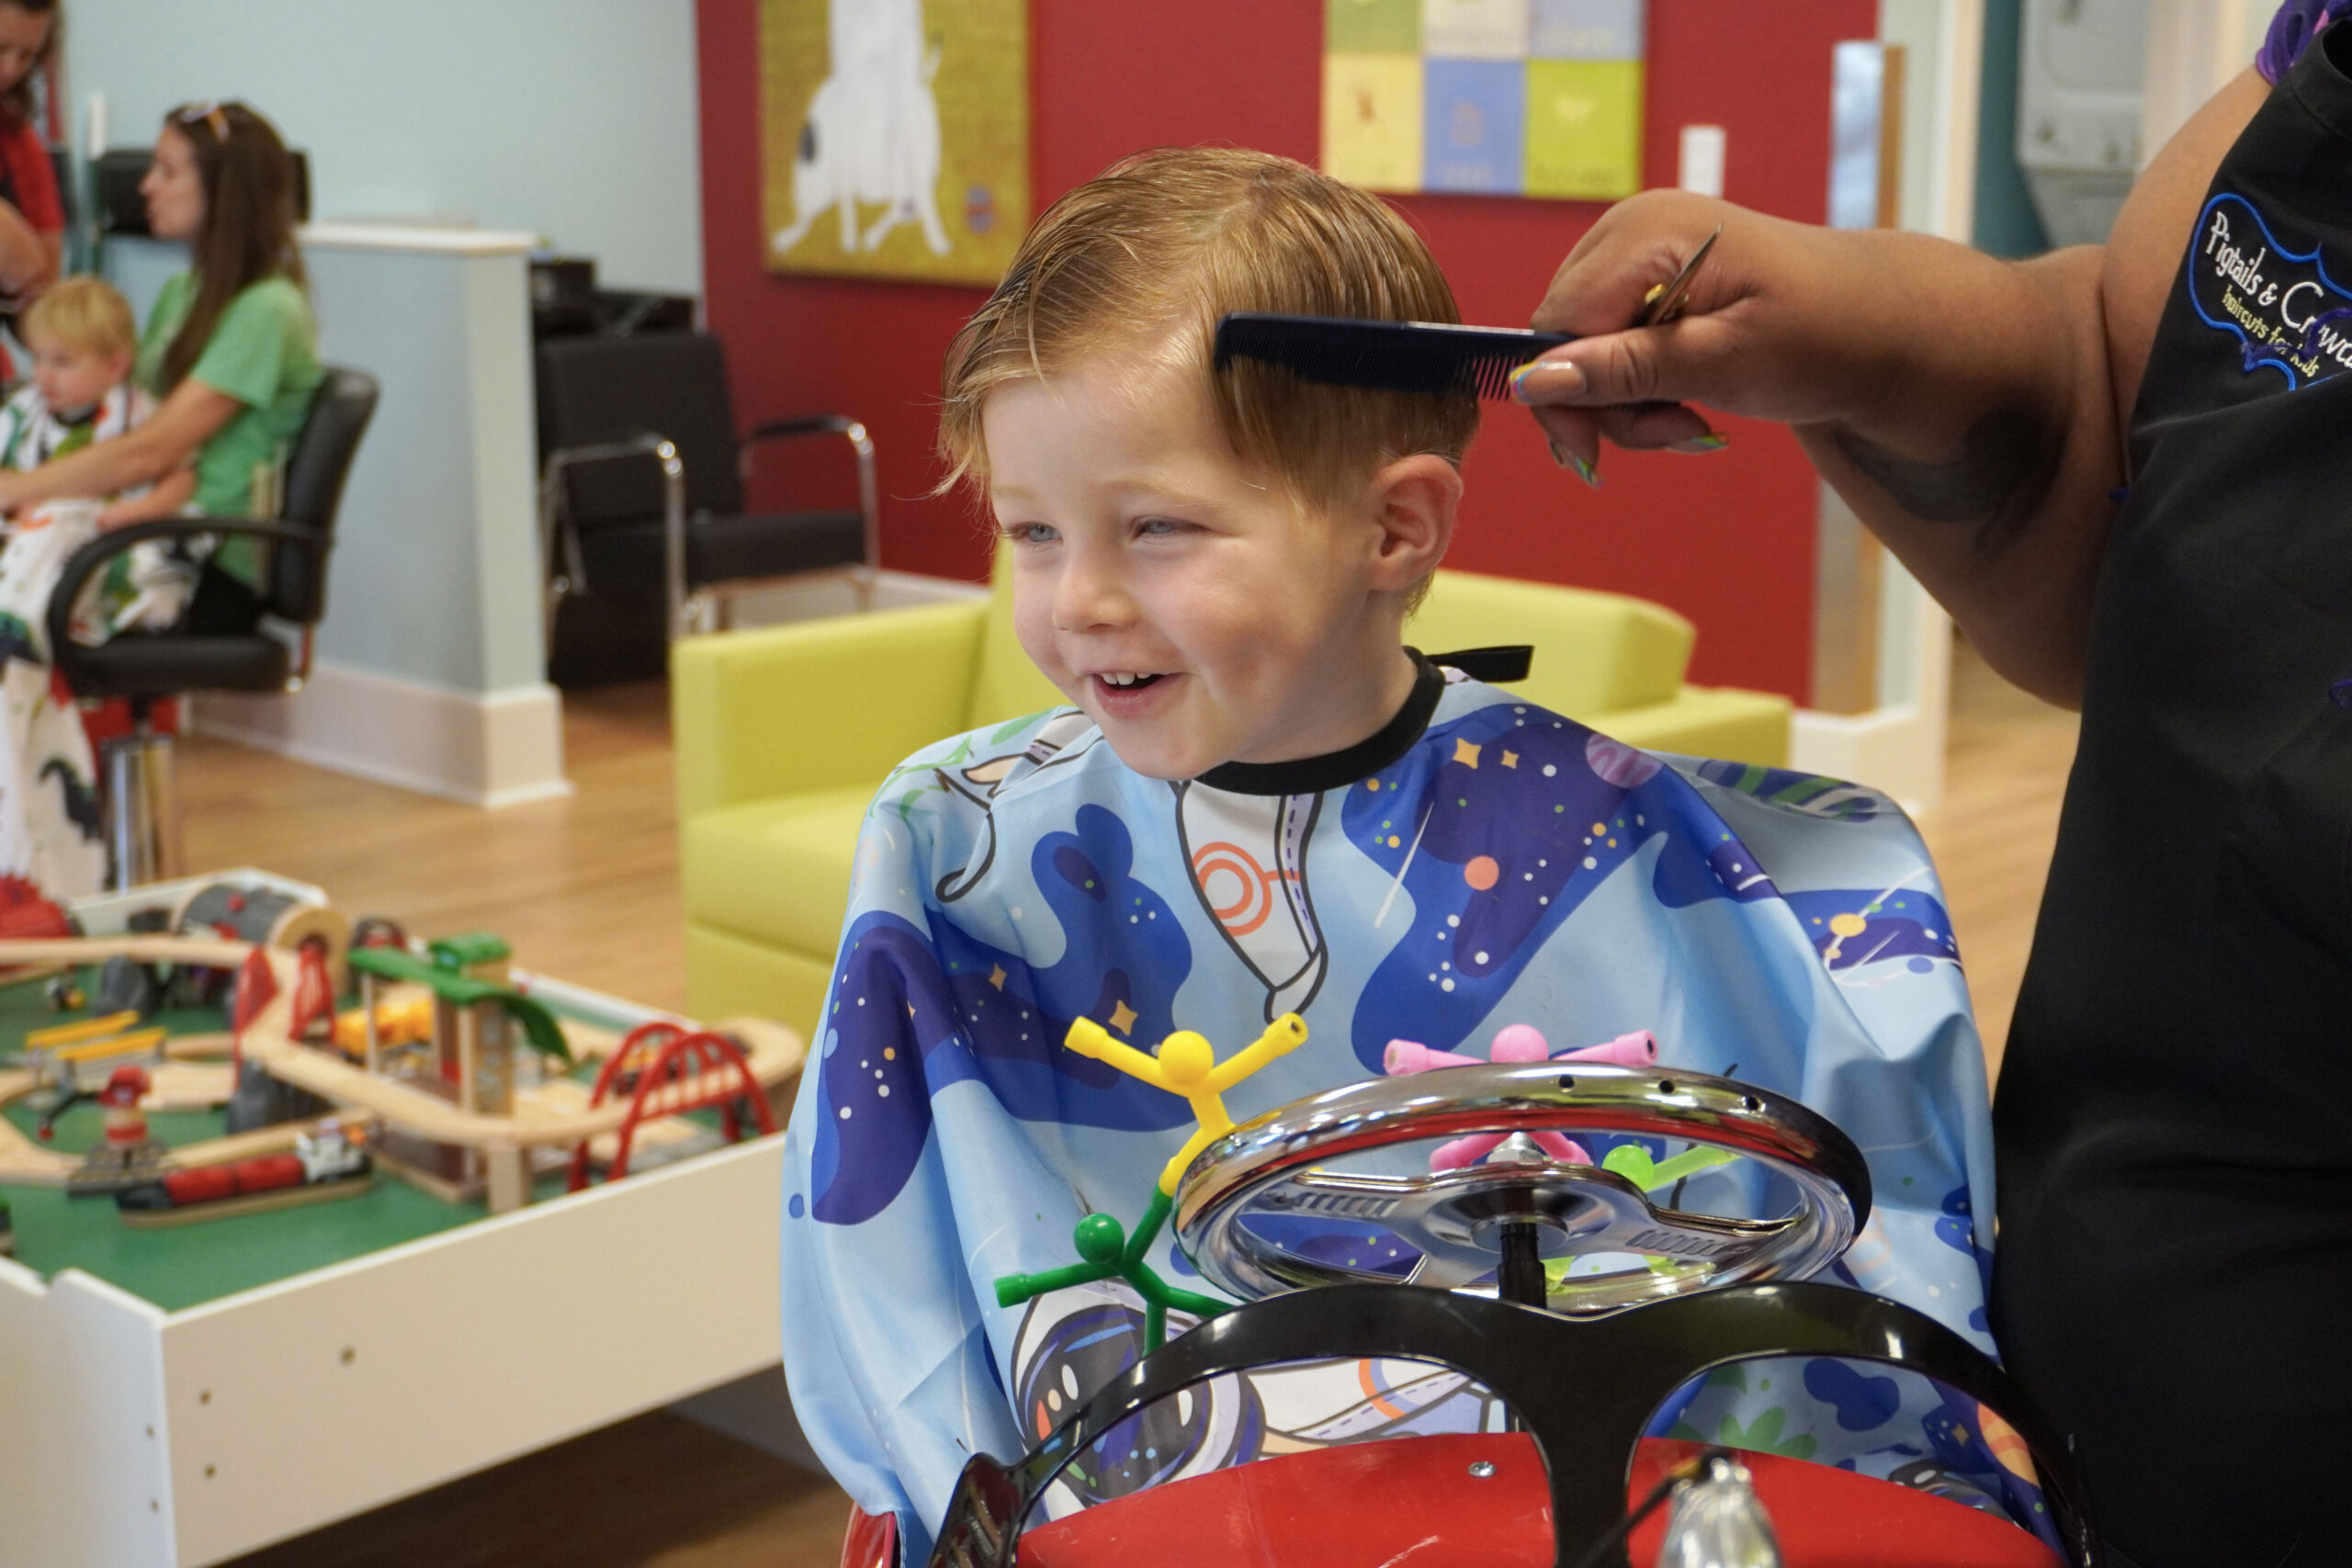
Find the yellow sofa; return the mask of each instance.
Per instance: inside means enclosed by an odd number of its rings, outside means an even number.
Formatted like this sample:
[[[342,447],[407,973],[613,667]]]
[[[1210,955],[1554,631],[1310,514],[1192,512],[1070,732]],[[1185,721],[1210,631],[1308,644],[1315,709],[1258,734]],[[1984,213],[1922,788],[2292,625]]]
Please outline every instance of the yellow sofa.
[[[806,1032],[818,1019],[844,910],[855,838],[868,801],[894,764],[928,741],[1055,705],[1061,698],[1023,654],[1012,632],[1009,590],[1001,573],[989,599],[839,617],[684,640],[673,649],[672,670],[690,1012],[706,1018],[744,1013],[777,1017]],[[1536,648],[1532,678],[1511,689],[1634,746],[1776,765],[1786,761],[1792,704],[1777,695],[1683,683],[1695,630],[1673,612],[1628,596],[1442,570],[1408,636],[1427,651],[1523,642]]]

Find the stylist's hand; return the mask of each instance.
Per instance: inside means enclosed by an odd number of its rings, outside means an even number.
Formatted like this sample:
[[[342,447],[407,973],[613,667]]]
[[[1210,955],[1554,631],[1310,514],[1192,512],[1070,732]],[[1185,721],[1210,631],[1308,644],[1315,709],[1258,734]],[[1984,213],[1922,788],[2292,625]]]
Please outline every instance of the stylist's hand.
[[[1886,332],[1900,332],[1899,286],[1874,275],[1867,237],[1791,223],[1682,191],[1655,191],[1634,197],[1609,210],[1563,262],[1532,322],[1540,330],[1577,334],[1578,341],[1550,351],[1519,374],[1515,393],[1532,406],[1558,461],[1595,485],[1602,437],[1627,448],[1704,452],[1725,444],[1690,403],[1797,424],[1842,420],[1864,403],[1894,362]],[[1693,280],[1679,318],[1659,327],[1631,329],[1651,288],[1667,283],[1719,223],[1724,231]]]

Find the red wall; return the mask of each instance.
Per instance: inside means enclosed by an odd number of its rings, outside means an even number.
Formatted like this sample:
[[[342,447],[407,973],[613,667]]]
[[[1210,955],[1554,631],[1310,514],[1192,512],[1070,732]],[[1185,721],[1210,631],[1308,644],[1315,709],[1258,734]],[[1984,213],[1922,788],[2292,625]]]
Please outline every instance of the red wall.
[[[1630,592],[1670,605],[1700,626],[1693,678],[1805,694],[1810,651],[1815,488],[1812,472],[1785,430],[1729,419],[1730,448],[1706,457],[1608,452],[1605,490],[1592,493],[1554,467],[1531,420],[1509,406],[1493,406],[1467,464],[1468,495],[1451,562],[1463,568]],[[881,461],[885,561],[899,569],[977,578],[985,575],[989,542],[967,500],[928,498],[938,471],[931,455],[939,362],[952,333],[983,296],[975,289],[770,275],[763,266],[756,0],[697,0],[707,320],[728,343],[741,417],[749,420],[824,408],[852,412],[872,427]],[[1218,141],[1312,160],[1317,155],[1322,6],[1318,0],[1033,0],[1033,184],[1038,208],[1126,152],[1150,146]],[[1653,185],[1672,182],[1681,124],[1713,122],[1728,128],[1727,196],[1746,206],[1813,222],[1824,217],[1828,159],[1831,43],[1874,33],[1875,0],[1817,0],[1766,6],[1750,0],[1651,0],[1645,170]],[[1601,209],[1593,204],[1424,196],[1399,202],[1427,236],[1470,321],[1523,323],[1558,262]]]

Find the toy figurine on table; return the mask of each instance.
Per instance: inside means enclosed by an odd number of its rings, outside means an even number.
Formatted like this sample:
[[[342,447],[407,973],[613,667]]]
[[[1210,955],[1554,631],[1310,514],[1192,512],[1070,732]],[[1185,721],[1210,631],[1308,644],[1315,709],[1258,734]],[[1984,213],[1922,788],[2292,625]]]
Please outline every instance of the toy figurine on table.
[[[44,1114],[38,1130],[44,1142],[51,1136],[56,1116],[82,1098],[93,1098],[104,1111],[103,1136],[67,1179],[66,1190],[74,1196],[111,1193],[155,1180],[166,1147],[151,1135],[141,1101],[151,1087],[147,1070],[136,1065],[116,1066],[102,1089],[88,1096],[71,1081]]]
[[[796,1408],[824,1461],[867,1515],[895,1515],[908,1561],[920,1562],[973,1455],[1012,1460],[1137,1363],[1164,1306],[1170,1359],[1289,1298],[1243,1307],[1204,1336],[1153,1280],[1209,1302],[1307,1282],[1451,1301],[1406,1280],[1589,1314],[1740,1279],[1767,1235],[1799,1236],[1792,1200],[1867,1225],[1804,1231],[1802,1267],[1905,1305],[1982,1351],[1991,1169],[1984,1067],[1933,865],[1893,801],[1770,769],[1647,755],[1473,677],[1509,663],[1496,652],[1426,658],[1403,647],[1403,623],[1450,537],[1476,399],[1335,389],[1249,360],[1214,367],[1209,335],[1227,310],[1452,321],[1453,300],[1421,242],[1379,202],[1283,159],[1205,149],[1138,157],[1062,199],[950,352],[944,444],[997,513],[1023,647],[1074,705],[943,741],[909,758],[876,796],[856,852],[848,918],[787,1147],[783,1332]],[[1375,1436],[1499,1433],[1506,1403],[1476,1379],[1383,1352],[1315,1368],[1238,1370],[1122,1419],[1040,1499],[1052,1516],[1274,1452],[1303,1453]],[[1964,1401],[1916,1375],[1795,1356],[1673,1388],[1655,1433],[1841,1465],[2029,1519],[2038,1497]],[[1370,1092],[1442,1103],[1447,1072],[1642,1084],[1683,1119],[1616,1129],[1431,1119],[1243,1197],[1211,1190],[1260,1116]],[[1706,1145],[1704,1129],[1747,1125],[1746,1099],[1826,1120],[1860,1148],[1841,1185]],[[1393,1042],[1472,1064],[1386,1077]],[[1556,1061],[1510,1025],[1576,1048],[1610,1042],[1610,1060]]]

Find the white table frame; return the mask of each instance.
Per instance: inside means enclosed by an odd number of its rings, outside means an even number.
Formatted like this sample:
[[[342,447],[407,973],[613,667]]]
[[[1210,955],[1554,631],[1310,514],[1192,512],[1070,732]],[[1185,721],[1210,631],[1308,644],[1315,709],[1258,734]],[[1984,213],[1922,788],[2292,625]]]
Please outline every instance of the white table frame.
[[[169,1313],[74,1268],[51,1279],[0,1258],[0,1568],[201,1568],[610,1423],[774,1368],[780,1359],[778,1301],[782,1136],[760,1139],[184,1310]]]

